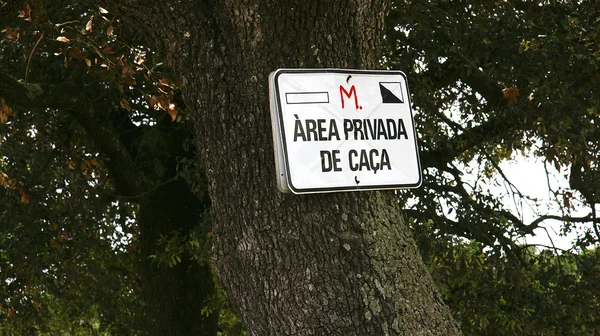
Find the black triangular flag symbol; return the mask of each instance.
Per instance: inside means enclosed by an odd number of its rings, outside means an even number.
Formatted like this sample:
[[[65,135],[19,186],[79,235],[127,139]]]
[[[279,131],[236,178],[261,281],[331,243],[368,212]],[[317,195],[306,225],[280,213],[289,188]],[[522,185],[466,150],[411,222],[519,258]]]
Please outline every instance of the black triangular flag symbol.
[[[394,94],[391,90],[387,88],[383,85],[384,83],[379,83],[381,95],[382,97],[382,103],[403,103],[403,100]],[[387,84],[398,84],[398,88],[400,84],[401,83],[385,83]]]

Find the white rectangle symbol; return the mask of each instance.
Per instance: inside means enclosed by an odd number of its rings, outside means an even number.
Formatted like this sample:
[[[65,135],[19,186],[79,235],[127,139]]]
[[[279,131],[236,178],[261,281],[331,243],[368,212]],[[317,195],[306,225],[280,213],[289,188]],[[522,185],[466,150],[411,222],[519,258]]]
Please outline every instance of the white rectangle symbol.
[[[329,97],[328,92],[298,92],[294,93],[286,93],[286,104],[310,104],[325,103],[329,103]]]

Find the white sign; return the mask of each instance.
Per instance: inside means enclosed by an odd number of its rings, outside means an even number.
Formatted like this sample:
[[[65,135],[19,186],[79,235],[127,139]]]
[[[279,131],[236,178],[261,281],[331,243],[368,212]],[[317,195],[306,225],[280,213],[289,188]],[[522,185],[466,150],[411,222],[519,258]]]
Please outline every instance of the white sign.
[[[280,69],[270,74],[269,83],[278,186],[282,192],[311,193],[338,191],[413,188],[421,185],[421,170],[406,77],[401,71],[380,71],[325,69]]]

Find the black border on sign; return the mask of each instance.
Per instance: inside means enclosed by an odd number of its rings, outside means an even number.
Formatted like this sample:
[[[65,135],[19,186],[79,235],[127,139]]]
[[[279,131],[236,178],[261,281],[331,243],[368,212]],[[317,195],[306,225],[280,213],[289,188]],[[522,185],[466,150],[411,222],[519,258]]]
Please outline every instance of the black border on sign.
[[[411,104],[407,77],[402,71],[396,70],[355,70],[333,69],[277,69],[274,75],[274,84],[276,93],[277,105],[277,111],[279,115],[279,120],[283,146],[285,167],[287,175],[288,186],[293,193],[298,194],[318,193],[329,192],[355,191],[360,190],[364,191],[369,190],[418,188],[422,182],[422,171],[418,147],[417,136]],[[398,75],[404,78],[406,84],[407,94],[406,101],[403,103],[408,103],[415,139],[415,150],[418,168],[419,176],[417,183],[411,184],[378,185],[360,186],[333,187],[327,188],[310,188],[300,189],[293,186],[289,165],[287,146],[283,121],[282,106],[280,91],[278,83],[279,76],[282,74],[298,74],[301,73],[323,73],[346,74],[350,75],[355,74],[386,75]]]

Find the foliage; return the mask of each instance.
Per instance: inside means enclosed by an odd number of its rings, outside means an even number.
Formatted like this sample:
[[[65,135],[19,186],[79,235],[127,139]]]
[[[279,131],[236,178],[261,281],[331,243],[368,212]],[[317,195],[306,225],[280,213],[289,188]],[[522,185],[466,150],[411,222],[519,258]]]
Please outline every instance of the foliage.
[[[74,335],[101,334],[131,334],[140,327],[140,313],[142,304],[138,295],[139,277],[136,271],[139,260],[136,244],[135,206],[116,197],[102,158],[82,128],[66,110],[49,104],[36,106],[15,104],[15,97],[4,96],[13,102],[6,105],[10,111],[0,125],[0,173],[3,177],[0,192],[0,315],[1,333],[9,335],[39,334],[44,335],[64,331]],[[91,29],[67,46],[63,42],[41,39],[36,52],[30,52],[42,33],[32,20],[30,8],[26,7],[20,20],[5,28],[1,48],[2,71],[24,80],[27,61],[33,63],[28,78],[38,83],[54,83],[68,80],[78,66],[86,66],[84,56],[96,61],[92,49],[102,43],[91,38],[106,39],[105,34],[90,35]],[[101,80],[94,82],[93,77],[106,75],[107,71],[93,64],[84,76],[88,89],[99,97],[109,93],[100,88]],[[82,8],[61,8],[63,20],[80,22]],[[64,96],[57,98],[75,101],[75,92],[65,91],[53,93]],[[30,97],[17,97],[17,103],[40,95],[31,91]],[[74,22],[60,27],[65,30],[77,30]]]
[[[190,183],[191,190],[201,199],[206,197],[205,185],[195,166],[194,150],[187,126],[184,106],[178,94],[176,83],[160,60],[160,56],[141,39],[135,28],[124,24],[103,8],[93,6],[87,1],[59,1],[50,3],[33,1],[25,4],[18,16],[7,16],[1,44],[0,134],[0,334],[36,334],[111,335],[142,334],[145,328],[142,322],[145,306],[142,288],[141,267],[143,258],[152,258],[157,269],[169,270],[181,266],[182,258],[204,266],[208,264],[210,244],[210,219],[208,213],[198,220],[198,225],[189,231],[173,228],[159,234],[150,255],[141,254],[139,213],[144,199],[174,181],[184,179]],[[223,290],[219,290],[206,301],[206,315],[221,314],[219,330],[228,335],[243,335],[239,321],[227,306]]]
[[[443,199],[443,207],[456,211],[460,227],[472,222],[483,229],[459,227],[447,218],[433,217],[445,231],[469,238],[475,238],[488,244],[498,241],[510,248],[501,235],[507,233],[513,238],[533,233],[548,217],[527,224],[507,209],[498,198],[490,194],[487,188],[500,173],[499,163],[518,153],[535,155],[548,164],[561,169],[570,169],[571,189],[552,191],[562,212],[556,216],[567,219],[577,201],[587,204],[591,210],[596,202],[595,169],[598,159],[596,124],[599,118],[594,112],[599,102],[593,93],[597,85],[596,78],[589,78],[590,70],[597,68],[597,61],[590,47],[598,38],[597,34],[582,27],[593,20],[569,2],[545,5],[530,2],[514,5],[508,2],[485,1],[475,5],[442,1],[399,3],[389,19],[397,28],[390,29],[388,66],[407,70],[411,79],[424,162],[427,172],[423,190],[418,194],[421,206],[418,213],[431,212],[427,218],[443,215],[438,199]],[[571,220],[589,223],[588,228],[592,233],[596,227],[591,212],[589,217]],[[472,183],[463,182],[465,172],[479,173]],[[596,2],[585,2],[588,14],[595,11]],[[510,191],[523,198],[512,185]],[[480,225],[485,221],[491,221],[489,226]],[[479,169],[469,169],[470,162]],[[522,47],[534,43],[536,47]]]
[[[425,174],[422,188],[404,194],[403,203],[412,219],[422,254],[466,334],[505,334],[584,335],[597,333],[600,296],[596,289],[598,275],[596,247],[600,238],[595,208],[599,193],[598,113],[598,52],[599,32],[596,28],[598,3],[594,1],[486,1],[396,1],[388,20],[384,66],[405,71],[409,79]],[[552,207],[523,194],[506,177],[500,164],[519,155],[534,157],[565,175],[569,182],[568,188],[551,188]],[[541,233],[551,219],[561,221],[563,235],[579,226],[580,234],[572,249],[563,253],[549,245],[538,252],[536,248],[522,243],[526,237]],[[513,202],[533,209],[536,219],[527,222],[522,214],[509,204]],[[498,195],[500,185],[507,185],[506,195]],[[577,216],[576,211],[586,208],[588,215]]]
[[[160,64],[151,51],[137,45],[134,31],[100,7],[90,9],[87,2],[55,2],[44,8],[32,8],[33,4],[26,4],[19,17],[13,16],[3,31],[0,56],[3,77],[0,135],[0,289],[0,334],[56,334],[62,331],[77,335],[98,334],[138,334],[142,330],[143,304],[140,295],[140,273],[139,233],[136,218],[136,198],[163,182],[169,166],[164,159],[172,156],[164,130],[181,128],[183,118],[174,101],[175,86],[166,73],[159,71]],[[150,167],[141,180],[132,181],[119,157],[125,151],[133,154],[133,165]],[[110,148],[110,141],[117,141],[121,148]],[[60,22],[55,24],[42,20],[44,16]],[[158,129],[164,118],[171,124]]]
[[[0,188],[0,298],[0,326],[14,331],[7,334],[31,334],[33,329],[44,335],[55,330],[71,330],[76,334],[84,330],[101,332],[111,330],[116,333],[126,333],[137,324],[135,314],[140,308],[140,301],[134,291],[138,286],[136,274],[130,271],[137,268],[137,259],[135,233],[137,229],[132,219],[134,208],[114,198],[106,184],[106,171],[99,166],[88,145],[76,138],[81,129],[52,110],[37,114],[15,109],[20,117],[0,127],[2,134],[2,161],[0,168],[8,180],[8,187]],[[33,155],[22,156],[23,150]]]
[[[596,249],[577,254],[568,252],[558,255],[548,250],[540,252],[532,247],[524,250],[521,261],[486,249],[482,243],[449,237],[433,239],[431,233],[427,229],[418,232],[423,257],[445,300],[451,307],[465,335],[595,335],[600,327],[599,313],[600,305],[599,253]]]
[[[596,17],[600,5],[594,1],[491,1],[396,1],[389,16],[383,67],[404,70],[409,79],[425,175],[422,188],[400,194],[401,205],[410,218],[424,260],[466,334],[591,335],[597,333],[600,313],[598,231],[595,208],[600,182],[597,125],[600,121],[598,70],[600,37]],[[206,186],[197,175],[191,137],[186,121],[185,107],[178,95],[177,83],[148,41],[109,12],[84,1],[45,2],[45,13],[31,2],[17,15],[4,18],[0,57],[0,335],[37,334],[111,335],[140,334],[144,304],[140,295],[139,200],[168,182],[183,178],[192,183],[191,189],[203,199]],[[539,201],[526,196],[506,180],[499,164],[518,155],[536,156],[548,166],[568,174],[569,188],[550,190],[558,213],[536,212],[537,219],[527,222],[491,186],[508,183],[508,194],[522,204],[541,205]],[[185,258],[206,265],[210,246],[208,214],[192,232],[173,230],[160,234],[152,258],[156,264],[175,268]],[[563,234],[582,226],[583,231],[571,250],[539,249],[522,243],[524,237],[539,233],[549,219],[561,220]],[[219,288],[205,301],[204,315],[220,313],[220,335],[244,335],[239,319],[227,308],[225,293]],[[589,215],[576,217],[575,210],[588,207]]]
[[[219,314],[219,319],[217,336],[246,336],[248,335],[239,318],[233,311],[228,302],[227,295],[223,288],[217,285],[216,291],[211,298],[205,302],[205,306],[203,309],[202,314],[209,315],[216,312]]]

